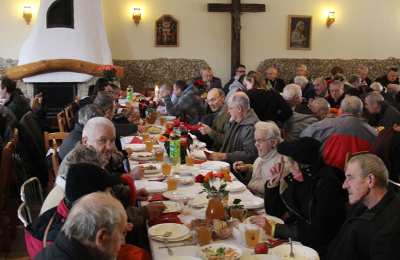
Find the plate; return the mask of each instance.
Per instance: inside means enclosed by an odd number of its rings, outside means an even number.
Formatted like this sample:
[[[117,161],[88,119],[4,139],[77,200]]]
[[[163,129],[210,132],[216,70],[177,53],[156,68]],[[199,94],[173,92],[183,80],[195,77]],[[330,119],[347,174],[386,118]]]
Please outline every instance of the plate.
[[[231,182],[228,182],[226,189],[227,191],[232,192],[238,192],[246,190],[246,186],[242,183],[239,181],[235,181]]]
[[[167,191],[163,193],[163,196],[168,199],[174,201],[179,201],[187,199],[192,199],[194,196],[194,194],[192,194],[186,191],[179,190],[176,190],[172,191]]]
[[[162,182],[153,181],[143,180],[136,180],[135,183],[136,189],[139,190],[143,188],[144,188],[150,193],[158,193],[163,192],[167,190],[167,184]]]
[[[143,168],[144,168],[144,174],[146,175],[151,174],[155,175],[153,174],[161,173],[161,165],[157,163],[151,164],[153,163],[147,163],[145,164],[140,164],[139,166]]]
[[[194,183],[194,178],[191,176],[181,176],[177,178],[179,183],[183,185],[189,185]]]
[[[132,159],[141,161],[152,160],[154,157],[152,153],[148,152],[135,152],[133,153],[132,153],[131,157]]]
[[[190,256],[171,256],[166,259],[168,260],[201,260],[201,259],[196,257]]]
[[[269,220],[273,221],[278,224],[284,224],[284,221],[281,219],[280,218],[268,215],[263,214],[260,216],[263,216]],[[251,219],[257,216],[251,216],[244,220],[244,223],[247,224],[251,224]]]
[[[166,209],[162,212],[165,213],[180,212],[182,209],[178,202],[172,201],[162,201],[162,202],[166,207]]]
[[[234,199],[238,198],[241,199],[241,203],[244,207],[246,209],[256,209],[263,208],[264,206],[264,200],[261,198],[254,196],[250,198],[246,198],[234,197],[230,196],[229,200],[229,204],[232,205]]]
[[[155,240],[162,241],[166,240],[167,241],[178,241],[186,239],[187,236],[190,235],[190,230],[186,226],[182,224],[170,223],[162,223],[164,224],[160,224],[152,226],[148,231],[151,238]],[[162,236],[167,232],[171,232],[171,235],[166,238]]]
[[[203,150],[195,150],[191,152],[191,154],[194,158],[203,160],[207,160],[206,156]]]
[[[125,144],[125,149],[129,148],[130,149],[134,152],[140,152],[145,151],[146,147],[145,144]]]
[[[147,128],[147,132],[150,134],[160,134],[162,131],[162,127],[155,125],[151,125]]]
[[[281,260],[281,258],[275,255],[267,254],[258,254],[256,255],[251,255],[243,256],[242,255],[241,260]]]
[[[230,167],[229,163],[221,161],[208,161],[201,164],[200,163],[200,168],[201,170],[212,171],[218,171],[224,168]]]
[[[181,165],[178,167],[173,167],[173,172],[182,175],[189,175],[194,176],[200,173],[198,167],[194,166]]]
[[[201,247],[199,253],[202,258],[206,260],[210,259],[209,258],[205,253],[205,250],[210,250],[215,252],[217,249],[221,248],[225,248],[225,250],[229,249],[233,250],[236,254],[234,258],[228,258],[231,259],[238,259],[240,258],[242,254],[242,250],[238,247],[230,244],[220,243],[214,243],[216,244],[212,244]]]
[[[320,259],[318,254],[314,249],[295,243],[297,244],[293,244],[293,250],[295,257],[296,258],[291,258],[289,257],[290,249],[290,245],[288,244],[283,244],[271,249],[270,249],[272,254],[279,256],[282,260],[292,260],[290,259],[299,260],[318,260]]]
[[[195,197],[193,200],[189,201],[189,205],[192,207],[197,208],[203,208],[207,206],[209,200],[207,199],[206,195],[202,194],[200,195]]]

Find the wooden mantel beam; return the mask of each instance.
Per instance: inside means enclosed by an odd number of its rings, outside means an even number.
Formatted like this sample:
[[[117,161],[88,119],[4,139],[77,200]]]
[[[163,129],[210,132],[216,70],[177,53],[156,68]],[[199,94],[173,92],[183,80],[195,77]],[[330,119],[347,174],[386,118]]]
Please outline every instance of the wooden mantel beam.
[[[53,59],[51,60],[44,60],[36,62],[18,66],[6,69],[5,76],[13,80],[19,80],[28,77],[34,76],[40,74],[52,72],[72,72],[83,73],[99,77],[103,77],[103,67],[108,65],[98,64],[80,60],[70,59]],[[117,66],[112,67],[116,69],[116,76],[119,78],[123,78],[124,74],[124,68]]]

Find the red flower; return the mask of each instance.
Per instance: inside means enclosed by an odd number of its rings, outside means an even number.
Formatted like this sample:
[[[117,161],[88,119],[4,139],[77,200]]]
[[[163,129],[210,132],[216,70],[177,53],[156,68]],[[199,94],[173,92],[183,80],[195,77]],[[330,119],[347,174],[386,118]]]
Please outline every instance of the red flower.
[[[199,86],[204,86],[205,83],[204,82],[202,79],[199,79],[195,81],[194,84],[194,85]]]
[[[200,174],[195,177],[195,182],[198,183],[203,183],[204,181],[204,176]]]

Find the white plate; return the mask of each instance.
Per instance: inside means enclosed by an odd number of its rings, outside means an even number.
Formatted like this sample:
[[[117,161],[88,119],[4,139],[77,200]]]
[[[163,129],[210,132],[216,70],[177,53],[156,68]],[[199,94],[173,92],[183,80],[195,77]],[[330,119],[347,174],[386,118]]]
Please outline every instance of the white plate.
[[[168,260],[201,260],[200,258],[189,256],[171,256],[166,259]]]
[[[191,176],[181,176],[177,178],[179,183],[183,185],[189,185],[194,183],[194,178]]]
[[[215,250],[222,247],[226,248],[230,248],[236,251],[237,255],[238,256],[234,258],[236,259],[238,259],[240,258],[242,254],[242,250],[238,247],[230,244],[220,243],[214,243],[216,244],[212,244],[204,246],[200,248],[199,254],[202,258],[206,260],[208,259],[204,253],[203,252],[204,249],[209,248]]]
[[[148,232],[151,238],[155,240],[162,241],[166,240],[167,241],[178,241],[187,237],[190,232],[189,228],[182,224],[170,223],[165,223],[161,224],[155,225],[150,228],[149,228]],[[169,236],[165,238],[163,236],[166,232],[170,232],[173,233]]]
[[[146,170],[145,168],[144,173],[145,175],[161,173],[161,165],[158,163],[147,163],[145,164],[140,164],[139,166],[144,168],[151,165],[155,167],[157,169],[150,169]]]
[[[263,214],[260,216],[263,216],[269,220],[276,222],[278,224],[284,224],[284,221],[281,219],[280,218],[268,215]],[[251,219],[257,216],[251,216],[244,220],[244,223],[247,224],[251,224]]]
[[[172,201],[162,201],[162,202],[166,207],[166,209],[162,212],[165,213],[180,212],[182,209],[178,202]]]
[[[243,256],[242,255],[241,260],[281,260],[281,258],[277,256],[269,254],[258,254],[256,255],[251,255]]]
[[[134,152],[133,154],[132,152],[131,158],[135,160],[138,160],[143,161],[150,160],[154,159],[154,157],[152,153],[148,152]]]
[[[158,193],[163,192],[167,190],[167,184],[162,182],[153,181],[143,180],[136,180],[135,183],[137,190],[144,188],[150,193]]]
[[[201,164],[200,163],[200,168],[201,170],[214,171],[218,171],[224,168],[230,167],[229,163],[221,161],[208,161]]]
[[[195,197],[193,200],[189,201],[189,205],[195,208],[202,208],[207,206],[209,200],[207,199],[206,195],[202,194],[199,194],[201,195]]]
[[[226,190],[230,192],[238,192],[246,190],[246,186],[242,183],[239,181],[232,181],[234,182],[229,182],[228,181]]]
[[[195,195],[196,194],[192,194],[187,191],[177,190],[173,190],[175,191],[167,191],[163,193],[163,196],[168,199],[174,201],[179,201],[187,199],[190,199],[194,197]]]
[[[163,130],[164,129],[160,126],[156,125],[149,125],[149,127],[147,129],[148,133],[151,134],[160,134]]]
[[[191,157],[192,155],[195,159],[206,160],[207,160],[206,156],[203,150],[195,150],[191,152]]]
[[[290,259],[299,260],[318,260],[320,259],[318,254],[314,249],[298,244],[293,244],[293,249],[295,257],[296,258],[291,258],[289,257],[290,249],[290,245],[288,244],[283,244],[271,249],[270,249],[272,254],[279,256],[283,260],[292,260]]]
[[[263,208],[264,206],[264,201],[263,199],[256,196],[250,197],[252,198],[247,198],[233,197],[230,196],[229,200],[229,204],[232,205],[234,199],[237,198],[241,199],[242,200],[241,203],[244,207],[246,209],[254,209]]]
[[[180,165],[179,167],[173,167],[172,171],[175,173],[182,175],[192,175],[194,176],[199,174],[199,168],[195,166]]]
[[[145,144],[132,144],[128,143],[130,144],[125,144],[125,149],[129,148],[130,149],[134,152],[140,152],[145,151],[146,147]]]

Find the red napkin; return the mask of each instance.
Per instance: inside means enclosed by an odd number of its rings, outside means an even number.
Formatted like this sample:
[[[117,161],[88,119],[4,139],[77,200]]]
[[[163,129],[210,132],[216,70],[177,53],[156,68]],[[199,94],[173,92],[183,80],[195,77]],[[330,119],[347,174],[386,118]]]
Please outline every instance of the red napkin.
[[[184,126],[187,130],[194,131],[198,131],[202,126],[200,123],[192,125],[190,124],[185,123]]]
[[[159,217],[155,219],[150,220],[149,222],[149,226],[152,226],[157,224],[168,223],[173,223],[182,224],[182,223],[178,217],[178,215],[181,213],[167,213],[163,214]]]
[[[169,199],[165,198],[162,194],[154,194],[149,200],[149,202],[164,201]]]
[[[143,144],[143,140],[140,138],[136,136],[134,137],[133,137],[130,143],[133,144]]]

